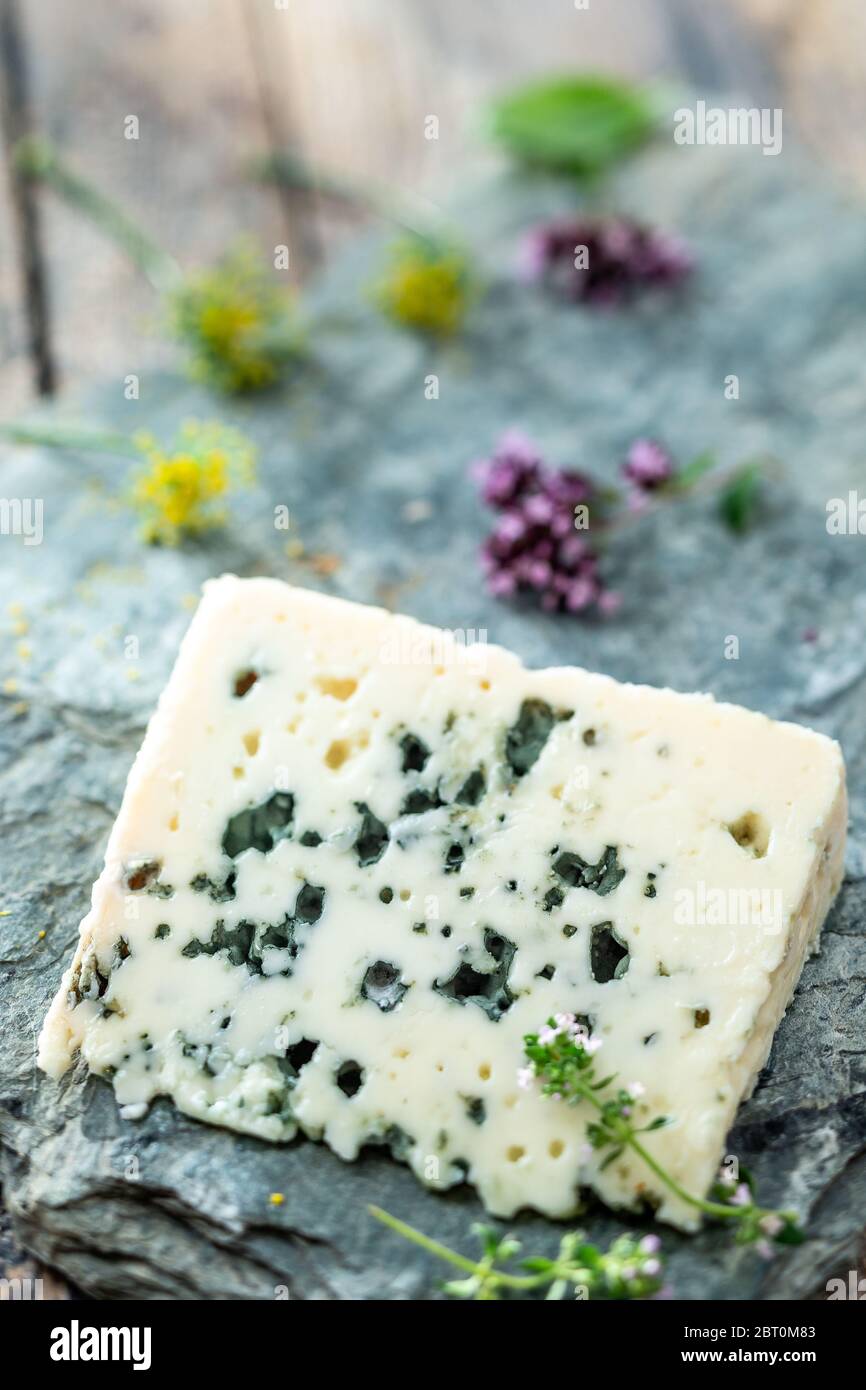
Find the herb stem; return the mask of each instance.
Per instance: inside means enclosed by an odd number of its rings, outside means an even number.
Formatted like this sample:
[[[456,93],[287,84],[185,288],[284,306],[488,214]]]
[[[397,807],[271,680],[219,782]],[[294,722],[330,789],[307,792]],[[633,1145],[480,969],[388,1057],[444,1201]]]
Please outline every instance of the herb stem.
[[[383,1224],[410,1241],[432,1254],[469,1274],[478,1274],[481,1267],[478,1263],[460,1255],[375,1205],[369,1205],[368,1212]]]
[[[50,142],[36,137],[25,137],[16,147],[14,156],[17,167],[23,173],[48,185],[66,202],[89,217],[92,222],[124,251],[160,294],[180,283],[181,272],[174,258],[157,246],[113,202],[66,166]]]
[[[295,191],[321,195],[345,204],[365,209],[385,221],[393,223],[411,236],[436,246],[443,239],[437,234],[431,222],[440,220],[439,215],[426,219],[418,215],[407,204],[406,199],[397,199],[391,191],[378,184],[364,183],[313,169],[291,151],[282,150],[258,159],[253,166],[253,172],[262,180]]]
[[[134,445],[130,437],[119,433],[92,429],[86,426],[23,422],[0,424],[0,437],[14,444],[61,449],[77,452],[95,452],[130,457],[134,452]]]
[[[474,1261],[459,1254],[375,1205],[369,1205],[368,1210],[375,1218],[394,1231],[423,1249],[466,1273],[475,1276],[483,1281],[515,1290],[525,1291],[541,1287],[564,1273],[557,1264],[552,1264],[550,1270],[540,1274],[528,1275],[518,1275],[494,1269],[491,1260]]]
[[[624,1144],[633,1150],[668,1189],[685,1203],[715,1218],[730,1220],[742,1220],[745,1214],[761,1213],[762,1209],[752,1203],[739,1206],[726,1205],[698,1197],[686,1190],[649,1152],[636,1136],[630,1125],[622,1120],[619,1136]],[[589,1084],[578,1079],[572,1083],[576,1094],[588,1101],[600,1112],[604,1113],[605,1107]]]

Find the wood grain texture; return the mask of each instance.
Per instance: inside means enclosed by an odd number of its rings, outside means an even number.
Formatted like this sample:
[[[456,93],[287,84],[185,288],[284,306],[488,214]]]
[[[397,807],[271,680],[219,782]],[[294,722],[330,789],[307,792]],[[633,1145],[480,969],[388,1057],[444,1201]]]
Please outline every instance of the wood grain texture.
[[[367,0],[362,7],[350,0],[331,0],[324,6],[301,0],[281,9],[260,0],[243,0],[258,37],[264,85],[280,115],[275,135],[323,171],[387,183],[406,194],[448,197],[450,185],[489,156],[476,119],[484,98],[509,84],[553,71],[609,67],[636,78],[663,67],[667,44],[661,0],[646,0],[637,8],[631,0],[615,0],[578,12],[571,0],[536,0],[530,12],[520,0],[490,0],[483,6],[469,6],[462,0],[441,0],[433,6],[410,0]],[[330,249],[338,227],[332,208],[320,202],[314,208],[312,239]],[[429,116],[438,119],[438,138],[428,138],[425,124]]]
[[[60,0],[42,0],[26,12],[29,50],[37,56],[32,90],[40,129],[56,143],[65,159],[124,206],[142,226],[187,266],[213,259],[237,235],[250,232],[270,248],[279,240],[279,206],[272,192],[250,186],[243,174],[244,159],[266,139],[244,20],[235,1],[189,0],[180,7],[171,0],[91,1],[85,24],[79,11]],[[121,254],[80,218],[45,191],[43,202],[58,357],[68,380],[77,381],[95,375],[118,379],[171,358],[153,331],[159,314],[153,293]],[[125,118],[138,117],[139,139],[125,139]]]
[[[214,258],[238,232],[252,233],[266,249],[285,241],[292,251],[292,278],[304,280],[358,221],[319,196],[303,199],[257,186],[245,176],[251,155],[288,146],[323,170],[386,182],[411,195],[447,198],[451,183],[491,158],[478,128],[478,106],[497,87],[557,69],[606,68],[630,77],[677,76],[702,93],[736,90],[759,104],[783,104],[789,129],[800,128],[831,164],[866,181],[866,82],[866,9],[860,0],[735,0],[729,7],[691,0],[592,0],[584,11],[571,0],[492,0],[474,7],[461,0],[364,0],[184,0],[91,0],[85,15],[61,0],[39,0],[23,9],[37,128],[54,138],[67,158],[125,206],[187,264]],[[118,252],[48,195],[42,197],[56,353],[71,385],[95,374],[122,377],[172,360],[156,331],[153,295]],[[0,401],[21,398],[22,296],[3,257],[0,280]],[[6,192],[0,198],[0,235],[13,239]],[[139,117],[140,139],[124,139],[124,117]],[[439,121],[438,139],[426,138],[425,119]]]
[[[818,5],[809,0],[736,0],[736,8],[764,43],[772,49],[786,122],[841,176],[855,181],[859,188],[866,188],[866,7],[861,0],[822,0]]]
[[[322,168],[387,182],[411,193],[447,189],[474,162],[489,158],[473,121],[483,96],[511,82],[558,68],[611,68],[634,77],[669,70],[674,64],[670,0],[613,0],[579,11],[571,0],[538,0],[529,15],[519,0],[493,0],[482,8],[445,0],[432,7],[417,0],[327,0],[188,0],[182,7],[170,0],[91,0],[85,20],[62,0],[40,0],[26,10],[26,38],[32,65],[37,128],[54,139],[67,157],[187,262],[211,259],[239,232],[251,232],[266,246],[289,243],[294,276],[305,278],[356,221],[320,198],[298,200],[256,187],[244,176],[247,158],[270,148],[289,146]],[[150,292],[117,251],[45,194],[45,236],[57,352],[69,385],[95,374],[121,378],[172,359],[154,330],[155,306]],[[140,140],[125,140],[123,122],[129,114],[140,119]],[[439,119],[439,139],[425,139],[424,121],[429,114]]]
[[[0,328],[0,351],[3,357],[22,357],[26,346],[31,365],[34,388],[39,395],[50,395],[56,387],[56,375],[51,346],[44,259],[40,230],[39,206],[36,190],[10,157],[7,162],[8,184],[8,203],[3,207],[4,241],[15,244],[15,255],[4,258],[6,274],[0,284],[0,304],[12,306],[13,323],[17,312],[18,324],[11,328],[4,311]],[[22,29],[18,0],[0,0],[0,125],[6,149],[11,152],[29,132],[31,121],[28,83],[29,69]],[[19,267],[17,278],[12,271],[13,261]]]

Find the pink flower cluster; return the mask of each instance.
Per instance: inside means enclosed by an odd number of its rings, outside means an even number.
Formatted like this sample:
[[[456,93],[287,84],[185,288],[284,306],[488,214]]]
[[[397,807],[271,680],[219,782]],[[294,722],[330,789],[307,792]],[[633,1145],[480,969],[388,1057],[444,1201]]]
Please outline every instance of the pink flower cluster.
[[[522,433],[512,429],[501,438],[492,456],[473,465],[484,501],[500,515],[480,554],[488,589],[494,596],[506,598],[522,593],[534,596],[545,611],[580,613],[596,608],[606,616],[618,610],[621,596],[605,587],[599,571],[598,555],[586,529],[576,530],[575,510],[581,503],[590,507],[596,533],[610,522],[611,492],[602,499],[591,477],[577,471],[548,469],[537,447]],[[651,496],[674,477],[674,461],[661,445],[650,439],[638,439],[631,444],[622,467],[627,486],[625,502],[630,510],[645,509]]]
[[[522,591],[534,594],[545,611],[581,612],[595,605],[608,614],[618,607],[618,597],[605,589],[598,571],[598,558],[590,542],[575,530],[575,506],[589,502],[595,493],[591,479],[579,472],[546,469],[538,450],[523,434],[510,430],[500,441],[492,457],[474,466],[484,500],[501,514],[480,552],[489,592],[498,597],[510,597]]]

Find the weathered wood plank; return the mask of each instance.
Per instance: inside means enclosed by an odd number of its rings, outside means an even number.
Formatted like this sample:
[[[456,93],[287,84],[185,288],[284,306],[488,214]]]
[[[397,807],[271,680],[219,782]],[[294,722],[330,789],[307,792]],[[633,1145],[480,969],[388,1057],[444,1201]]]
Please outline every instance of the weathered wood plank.
[[[803,4],[798,0],[736,0],[736,8],[773,52],[786,119],[831,168],[866,188],[866,8],[861,0],[824,0],[818,5]]]
[[[579,11],[571,0],[536,0],[530,12],[520,0],[487,0],[484,6],[467,5],[464,0],[440,0],[433,6],[414,0],[366,0],[362,7],[349,0],[330,0],[326,6],[306,0],[286,0],[284,7],[243,0],[257,33],[264,80],[279,118],[275,134],[318,169],[389,184],[405,193],[447,195],[451,181],[488,156],[477,128],[479,108],[485,96],[513,82],[549,71],[601,67],[638,77],[661,67],[670,48],[661,19],[663,0],[647,0],[636,8],[631,0],[612,0]],[[329,245],[337,226],[332,209],[319,203],[315,211],[316,234]],[[438,120],[438,134],[432,139],[427,119]]]
[[[116,4],[111,0],[90,0],[85,24],[79,10],[59,0],[43,0],[26,11],[26,30],[33,61],[33,93],[39,128],[57,144],[66,159],[127,209],[158,240],[188,265],[208,261],[240,234],[249,233],[269,249],[281,239],[280,205],[271,191],[252,187],[243,175],[243,162],[266,138],[245,26],[238,4],[191,0],[181,6],[168,0]],[[172,357],[159,340],[157,306],[152,292],[119,252],[73,212],[45,192],[43,201],[58,358],[70,382],[96,375],[121,380],[128,372],[142,372]]]
[[[33,187],[15,167],[14,151],[19,141],[29,132],[31,119],[28,86],[28,68],[17,0],[0,0],[0,116],[8,181],[8,202],[1,211],[4,239],[11,253],[3,258],[5,271],[0,288],[0,301],[3,305],[0,351],[3,359],[18,357],[24,337],[32,366],[34,387],[40,395],[51,394],[55,385],[55,369],[51,350],[44,263],[40,232],[38,201]],[[13,272],[13,263],[19,268],[18,277]]]
[[[473,128],[480,100],[498,86],[555,68],[601,67],[637,77],[678,73],[708,91],[729,85],[757,101],[778,103],[830,164],[866,183],[866,10],[860,0],[825,0],[821,6],[803,6],[796,0],[738,0],[729,8],[696,0],[607,0],[580,10],[574,0],[537,0],[530,12],[520,0],[490,0],[482,7],[446,0],[431,6],[419,0],[330,0],[326,6],[307,0],[191,0],[180,7],[168,0],[91,0],[85,20],[62,0],[43,0],[23,11],[40,124],[70,157],[190,261],[214,256],[238,230],[254,230],[266,245],[289,241],[295,275],[303,277],[352,220],[319,199],[303,220],[296,201],[249,185],[242,172],[248,154],[285,143],[325,169],[390,182],[409,192],[447,191],[451,176],[485,154]],[[121,258],[72,216],[46,199],[45,223],[60,359],[75,380],[93,371],[118,375],[167,357],[145,330],[154,313],[151,295]],[[8,398],[21,382],[22,297],[8,256],[0,264],[0,359],[6,363],[0,389]],[[0,232],[8,245],[12,230],[6,189],[0,193]],[[131,114],[141,123],[138,141],[124,139],[123,121]],[[439,118],[438,139],[426,138],[425,117]]]

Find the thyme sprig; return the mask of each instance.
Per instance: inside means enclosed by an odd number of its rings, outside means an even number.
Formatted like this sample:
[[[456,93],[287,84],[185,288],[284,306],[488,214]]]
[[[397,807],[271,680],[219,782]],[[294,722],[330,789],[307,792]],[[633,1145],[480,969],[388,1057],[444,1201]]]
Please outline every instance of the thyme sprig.
[[[663,1296],[663,1260],[660,1239],[654,1235],[637,1237],[626,1234],[617,1237],[606,1252],[587,1240],[580,1231],[563,1234],[556,1257],[524,1257],[515,1268],[513,1264],[522,1244],[511,1234],[502,1235],[493,1228],[476,1223],[471,1229],[481,1244],[481,1256],[475,1260],[464,1256],[374,1205],[368,1211],[393,1231],[457,1269],[465,1277],[448,1281],[442,1287],[450,1296],[466,1300],[491,1301],[505,1296],[544,1293],[547,1300],[560,1300],[564,1298],[626,1300]]]
[[[642,1125],[635,1121],[635,1104],[644,1093],[641,1084],[616,1085],[616,1074],[600,1076],[595,1059],[602,1042],[571,1014],[557,1014],[537,1033],[527,1034],[524,1039],[527,1064],[518,1074],[519,1085],[527,1089],[540,1082],[541,1095],[573,1105],[586,1104],[595,1110],[597,1117],[587,1127],[587,1140],[593,1150],[605,1153],[600,1167],[605,1168],[631,1149],[676,1198],[710,1219],[733,1226],[738,1244],[759,1243],[763,1254],[771,1254],[771,1243],[782,1245],[800,1243],[804,1238],[795,1211],[765,1208],[755,1203],[751,1178],[741,1171],[737,1180],[722,1170],[708,1198],[690,1192],[662,1165],[640,1138],[669,1124],[669,1117],[659,1115]]]

